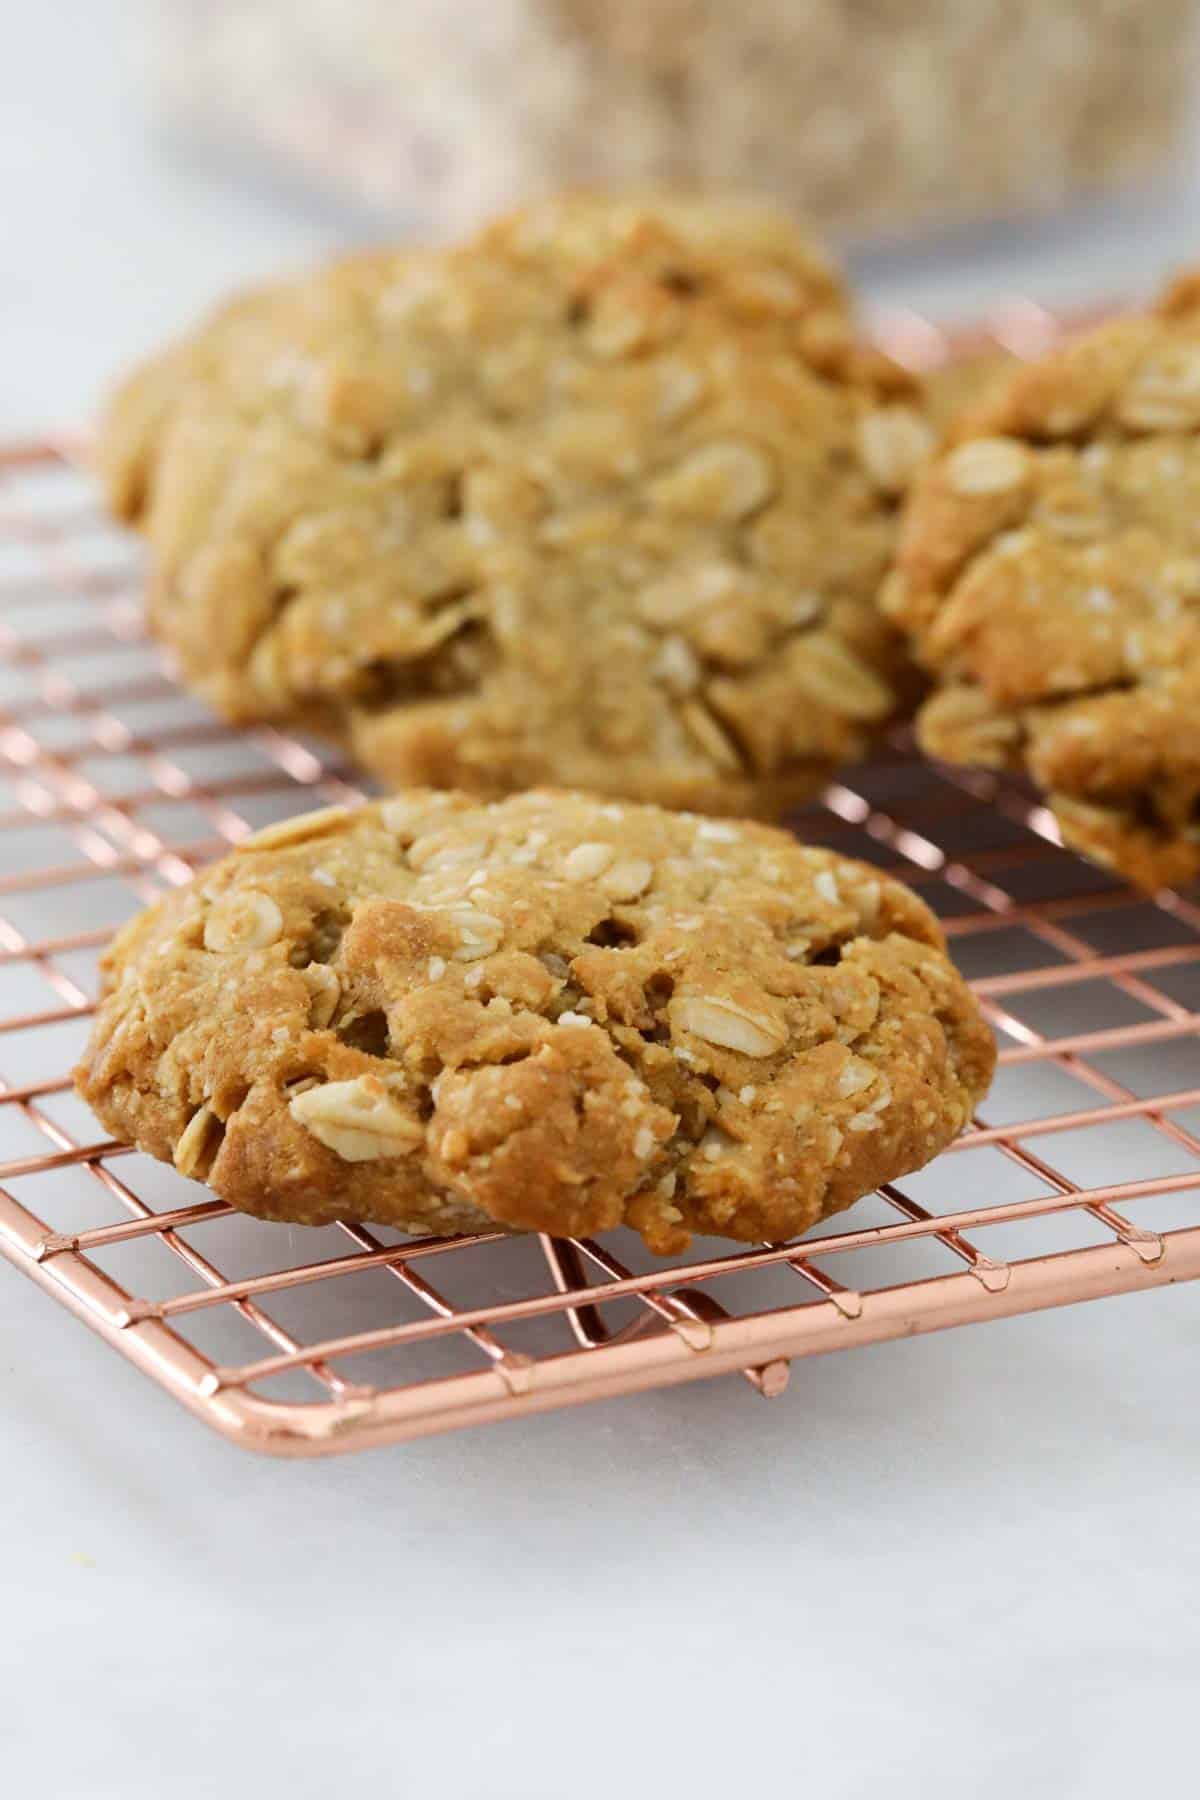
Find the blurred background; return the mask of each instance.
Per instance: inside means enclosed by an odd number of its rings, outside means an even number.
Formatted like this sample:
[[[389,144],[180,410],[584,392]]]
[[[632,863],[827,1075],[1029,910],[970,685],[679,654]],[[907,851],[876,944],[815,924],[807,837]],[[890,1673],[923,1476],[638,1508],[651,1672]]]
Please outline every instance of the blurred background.
[[[1195,51],[1197,0],[63,0],[35,7],[8,0],[0,69],[0,160],[7,206],[0,264],[0,431],[80,420],[112,372],[231,287],[354,242],[459,233],[488,211],[556,184],[666,182],[766,190],[812,218],[848,257],[869,306],[964,319],[1019,296],[1062,307],[1140,291],[1200,250],[1200,79]]]

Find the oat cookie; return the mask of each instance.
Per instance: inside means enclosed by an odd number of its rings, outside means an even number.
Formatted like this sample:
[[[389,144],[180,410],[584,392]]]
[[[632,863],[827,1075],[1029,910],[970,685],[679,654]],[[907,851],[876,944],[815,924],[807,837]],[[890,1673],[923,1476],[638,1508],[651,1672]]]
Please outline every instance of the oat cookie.
[[[777,813],[866,747],[905,697],[912,672],[874,601],[892,552],[899,495],[932,441],[910,378],[855,342],[840,278],[786,219],[756,206],[576,199],[530,207],[456,248],[422,253],[379,252],[242,298],[124,385],[101,426],[98,455],[115,511],[142,527],[153,550],[152,624],[178,653],[186,678],[229,718],[305,722],[341,739],[386,780],[496,794],[547,781],[713,811]]]
[[[657,1252],[679,1252],[695,1231],[745,1239],[786,1238],[935,1155],[963,1126],[992,1074],[993,1043],[926,907],[906,888],[828,850],[804,848],[783,831],[542,790],[496,803],[422,790],[354,811],[326,810],[269,829],[126,926],[106,958],[106,990],[77,1085],[108,1128],[258,1216],[310,1223],[352,1216],[438,1234],[504,1227],[572,1234],[631,1224]]]
[[[1199,275],[1176,282],[1150,315],[1120,319],[1017,371],[957,428],[952,446],[917,481],[903,531],[897,572],[884,589],[883,606],[912,632],[918,653],[941,683],[920,714],[919,735],[928,751],[949,761],[1026,769],[1045,792],[1067,841],[1146,886],[1186,882],[1200,874],[1200,279]]]

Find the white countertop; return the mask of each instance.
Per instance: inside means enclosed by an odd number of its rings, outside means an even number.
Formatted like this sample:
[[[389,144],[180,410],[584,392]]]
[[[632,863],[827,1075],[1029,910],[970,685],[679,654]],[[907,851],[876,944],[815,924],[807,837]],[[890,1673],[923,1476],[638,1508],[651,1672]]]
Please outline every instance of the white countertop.
[[[793,1793],[1005,1800],[1014,1793],[1097,1800],[1168,1782],[1186,1792],[1200,1664],[1200,1458],[1195,1397],[1200,1368],[1200,1288],[1159,1292],[797,1364],[785,1396],[766,1404],[733,1378],[323,1464],[261,1462],[217,1440],[14,1273],[0,1265],[0,1764],[9,1794],[58,1800],[437,1793],[450,1800]],[[76,1],[9,20],[0,70],[0,166],[6,210],[0,259],[0,430],[79,417],[110,370],[231,283],[338,243],[336,226],[164,159],[144,135],[130,95],[136,40],[116,0]],[[1149,281],[1188,254],[1188,194],[1152,209],[980,251],[969,267],[867,267],[877,294],[951,314],[1018,287],[1051,301]]]

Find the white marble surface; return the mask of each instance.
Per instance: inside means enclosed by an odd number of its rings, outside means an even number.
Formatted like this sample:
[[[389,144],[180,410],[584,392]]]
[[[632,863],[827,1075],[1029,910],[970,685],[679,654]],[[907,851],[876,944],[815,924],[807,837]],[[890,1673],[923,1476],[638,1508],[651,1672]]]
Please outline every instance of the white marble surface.
[[[1200,1656],[1197,1426],[1200,1291],[1184,1287],[798,1365],[785,1397],[765,1405],[734,1379],[320,1465],[261,1463],[216,1440],[8,1269],[0,1270],[0,1754],[7,1794],[63,1800],[436,1793],[458,1800],[687,1793],[1005,1799],[1015,1793],[1098,1800],[1157,1785],[1186,1792]],[[307,257],[339,239],[336,227],[161,159],[135,112],[137,35],[118,4],[75,2],[9,10],[0,65],[0,428],[78,417],[109,370],[237,278]],[[1189,198],[1182,188],[1157,208],[986,249],[961,266],[868,267],[877,294],[951,312],[1018,286],[1050,300],[1147,279],[1188,253]]]

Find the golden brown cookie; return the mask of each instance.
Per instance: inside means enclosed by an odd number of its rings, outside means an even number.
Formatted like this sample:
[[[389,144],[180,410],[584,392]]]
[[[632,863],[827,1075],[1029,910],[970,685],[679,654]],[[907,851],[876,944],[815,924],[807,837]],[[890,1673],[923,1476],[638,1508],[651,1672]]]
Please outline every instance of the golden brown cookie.
[[[916,483],[902,535],[897,572],[884,589],[884,608],[912,632],[918,654],[942,684],[920,713],[919,735],[927,751],[950,761],[1026,769],[1045,792],[1067,841],[1148,887],[1188,881],[1200,873],[1200,283],[1200,276],[1175,284],[1149,316],[1127,317],[1092,332],[1011,376],[955,433],[955,442]]]
[[[840,278],[785,218],[754,206],[574,199],[518,212],[460,247],[424,253],[380,252],[240,299],[121,388],[101,426],[98,455],[115,511],[144,530],[153,551],[152,624],[178,653],[186,678],[229,718],[306,722],[341,739],[386,780],[500,793],[546,781],[709,810],[776,814],[866,747],[907,694],[912,671],[874,601],[892,552],[899,494],[932,441],[909,376],[854,341]]]
[[[495,1226],[573,1234],[629,1224],[658,1252],[679,1252],[695,1231],[755,1240],[789,1238],[884,1181],[923,1165],[961,1129],[991,1077],[994,1044],[929,912],[911,892],[864,865],[798,843],[784,831],[543,790],[495,803],[424,790],[352,811],[333,809],[271,828],[127,925],[106,958],[106,991],[77,1085],[108,1128],[252,1213],[304,1223],[361,1217],[420,1232],[461,1233]]]

